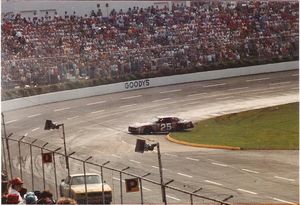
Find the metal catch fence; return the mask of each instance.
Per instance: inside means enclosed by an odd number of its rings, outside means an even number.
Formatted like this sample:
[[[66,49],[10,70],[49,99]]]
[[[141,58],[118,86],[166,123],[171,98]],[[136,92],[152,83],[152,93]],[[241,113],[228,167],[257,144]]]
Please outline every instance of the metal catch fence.
[[[184,203],[196,204],[202,204],[207,203],[212,204],[229,204],[224,200],[220,200],[204,196],[196,193],[202,189],[189,191],[174,187],[169,184],[174,180],[167,181],[165,178],[165,183],[161,184],[157,177],[154,176],[153,173],[144,173],[136,171],[135,168],[122,165],[116,165],[109,161],[101,162],[92,161],[92,156],[83,156],[83,159],[75,155],[75,151],[67,155],[69,164],[73,173],[85,173],[89,172],[98,173],[101,177],[101,181],[106,183],[112,186],[112,203],[116,203],[120,204],[127,203],[135,203],[139,204],[150,203],[163,203],[167,204],[167,200],[162,201],[160,196],[164,195],[169,200],[178,200],[178,196],[184,199]],[[58,199],[60,196],[60,191],[59,180],[69,175],[65,167],[66,163],[64,154],[61,147],[56,147],[49,143],[44,141],[25,136],[16,139],[9,136],[2,136],[2,167],[8,171],[8,176],[11,178],[18,176],[23,179],[29,190],[50,190]],[[127,194],[125,191],[125,183],[124,179],[137,178],[138,180],[139,191]],[[52,163],[46,163],[42,156],[44,155],[52,159]],[[88,202],[88,196],[86,192],[86,202]],[[162,192],[161,186],[167,191]]]

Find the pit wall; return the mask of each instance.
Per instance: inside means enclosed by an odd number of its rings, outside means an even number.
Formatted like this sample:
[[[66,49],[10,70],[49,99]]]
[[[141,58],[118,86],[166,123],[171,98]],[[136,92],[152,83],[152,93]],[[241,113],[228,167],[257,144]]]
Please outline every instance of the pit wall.
[[[257,74],[274,72],[292,70],[299,69],[299,61],[292,61],[290,62],[279,63],[273,64],[269,64],[254,66],[236,68],[212,71],[210,71],[170,76],[153,78],[137,80],[98,86],[78,89],[56,92],[45,94],[27,97],[4,101],[1,102],[1,108],[3,112],[49,103],[64,101],[107,94],[147,88],[170,85],[193,82],[210,80],[241,76]]]

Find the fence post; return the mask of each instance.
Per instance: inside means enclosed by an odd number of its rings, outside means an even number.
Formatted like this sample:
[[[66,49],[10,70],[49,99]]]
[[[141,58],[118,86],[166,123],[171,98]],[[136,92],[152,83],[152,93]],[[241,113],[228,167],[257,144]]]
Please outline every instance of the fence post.
[[[102,191],[102,204],[105,204],[105,198],[104,185],[104,181],[103,170],[103,166],[104,166],[110,162],[111,161],[106,161],[108,162],[103,163],[100,168],[101,168],[101,177]]]
[[[143,204],[143,191],[142,182],[142,178],[139,177],[140,188],[141,192],[141,204]],[[152,173],[148,173],[142,176],[143,178],[151,174]]]
[[[193,195],[191,193],[190,196],[191,205],[193,205]]]
[[[164,203],[166,205],[167,203],[166,197],[165,186],[163,179],[163,175],[162,164],[161,160],[160,147],[158,142],[157,145],[157,150],[158,156],[159,168],[160,178],[161,188],[162,196],[162,200]]]
[[[21,142],[24,137],[25,139],[25,135],[21,137],[18,141],[19,156],[19,160],[20,170],[20,175],[21,179],[23,179],[22,172],[22,164],[21,155],[22,157],[21,152]]]
[[[120,171],[120,190],[121,204],[123,204],[123,196],[122,181],[122,172],[130,168],[131,167],[127,167],[123,169]]]
[[[123,204],[123,196],[122,183],[122,172],[120,172],[120,194],[121,200],[121,204]]]
[[[68,176],[70,179],[70,175],[69,160],[70,156],[76,153],[77,152],[73,152],[67,155],[65,155],[66,157],[66,163],[68,164],[67,167],[68,165],[67,173],[68,171]],[[71,185],[70,185],[69,189],[68,193],[69,191],[69,197],[71,197]],[[66,151],[66,149],[64,150]],[[66,154],[68,153],[64,153]]]
[[[10,155],[10,151],[9,147],[8,138],[13,134],[11,133],[8,137],[7,135],[6,128],[5,124],[4,115],[5,114],[1,113],[2,119],[2,123],[4,132],[4,136],[6,140],[6,144],[7,148],[8,159],[10,171],[11,179],[13,178],[12,171],[12,167]]]
[[[141,204],[143,205],[144,204],[143,201],[143,194],[142,183],[142,179],[141,178],[137,178],[139,179],[140,187],[141,200]]]
[[[32,149],[32,145],[38,140],[36,139],[34,140],[29,144],[30,148],[30,154],[31,164],[31,168],[32,182],[32,190],[34,190],[34,179],[33,168],[33,164]]]
[[[56,165],[55,156],[55,152],[56,152],[62,148],[60,147],[58,148],[55,150],[54,149],[53,156],[53,160],[54,172],[55,182],[56,196],[57,200],[58,198],[58,190],[57,186],[58,188],[57,180]]]
[[[46,188],[45,183],[46,185],[45,180],[45,175],[44,164],[42,156],[43,158],[43,149],[48,143],[48,142],[44,144],[41,148],[41,157],[42,167],[43,181],[43,187],[45,191]]]
[[[85,197],[86,204],[88,204],[88,199],[87,188],[86,173],[86,165],[85,167],[86,161],[87,161],[93,157],[91,156],[89,157],[85,160],[83,162],[83,166],[84,176],[85,190],[85,195],[86,199]],[[70,188],[71,190],[71,187]]]
[[[3,138],[2,140],[2,148],[3,154],[2,163],[2,168],[4,163],[4,167],[7,173],[7,166],[6,159],[5,146]]]

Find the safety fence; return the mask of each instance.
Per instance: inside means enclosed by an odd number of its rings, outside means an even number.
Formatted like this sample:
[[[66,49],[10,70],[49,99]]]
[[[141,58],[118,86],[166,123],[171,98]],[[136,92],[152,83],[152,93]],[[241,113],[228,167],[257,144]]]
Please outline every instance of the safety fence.
[[[73,161],[68,164],[72,167],[72,172],[80,172],[85,174],[89,172],[98,173],[101,177],[101,181],[106,183],[112,186],[112,203],[116,203],[120,204],[127,203],[134,203],[138,204],[151,203],[163,203],[167,204],[167,198],[171,200],[178,200],[177,203],[204,204],[230,204],[226,201],[234,196],[231,195],[223,196],[223,199],[217,199],[201,195],[198,193],[202,188],[194,190],[185,190],[170,185],[174,180],[165,181],[162,185],[157,177],[153,177],[153,173],[143,173],[134,171],[134,168],[124,165],[114,167],[110,161],[100,162],[91,162],[92,156],[84,156],[84,159],[75,156],[75,152],[70,153],[67,157],[62,152],[62,147],[57,147],[47,142],[27,136],[23,136],[17,139],[11,137],[11,134],[7,136],[2,136],[2,167],[8,171],[9,179],[17,176],[21,177],[30,190],[51,190],[58,199],[60,196],[60,186],[57,179],[61,179],[70,174],[66,174],[67,159]],[[133,178],[138,179],[138,192],[126,194],[124,190],[124,179]],[[184,201],[179,201],[178,196],[182,197]],[[44,162],[51,158],[51,163]],[[88,202],[88,195],[86,195],[86,202]],[[175,196],[167,195],[166,192]],[[151,189],[151,194],[149,193]]]

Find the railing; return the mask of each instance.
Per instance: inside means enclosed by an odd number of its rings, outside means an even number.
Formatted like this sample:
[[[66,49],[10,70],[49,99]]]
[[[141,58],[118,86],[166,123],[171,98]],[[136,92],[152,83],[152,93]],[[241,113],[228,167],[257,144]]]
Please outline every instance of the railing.
[[[13,138],[9,135],[7,136],[5,132],[2,138],[2,167],[7,170],[10,178],[17,176],[19,176],[24,180],[24,184],[27,185],[31,184],[30,190],[43,190],[47,189],[53,192],[57,199],[59,196],[58,174],[62,178],[63,178],[62,174],[66,172],[65,166],[63,166],[65,162],[65,155],[59,152],[62,147],[57,147],[47,142],[26,136],[23,136],[17,139]],[[69,164],[72,166],[74,172],[80,170],[81,173],[94,172],[99,173],[101,177],[102,182],[108,181],[113,190],[113,203],[153,203],[162,203],[160,197],[148,199],[144,191],[151,190],[143,185],[151,186],[157,195],[160,196],[161,184],[158,180],[150,179],[149,176],[155,176],[151,173],[141,173],[137,174],[129,171],[135,169],[127,166],[120,168],[115,168],[112,166],[110,161],[100,163],[88,161],[92,158],[92,156],[84,157],[84,159],[75,156],[75,152],[68,154],[68,159],[74,162]],[[233,197],[226,194],[226,198],[222,200],[216,199],[198,194],[198,193],[202,188],[190,191],[168,185],[174,181],[164,179],[164,187],[171,193],[176,193],[175,197],[179,195],[184,197],[186,201],[183,203],[198,204],[210,203],[223,204],[230,204],[225,201]],[[131,195],[131,198],[124,195],[123,186],[124,178],[129,178],[138,178],[139,182],[139,197],[136,193]],[[52,163],[44,163],[42,159],[42,154],[47,152],[52,154]],[[119,181],[119,185],[115,185],[114,180]],[[168,204],[166,200],[164,204]],[[90,167],[86,168],[88,164]],[[118,178],[113,176],[118,176]],[[153,192],[151,194],[153,197]]]

